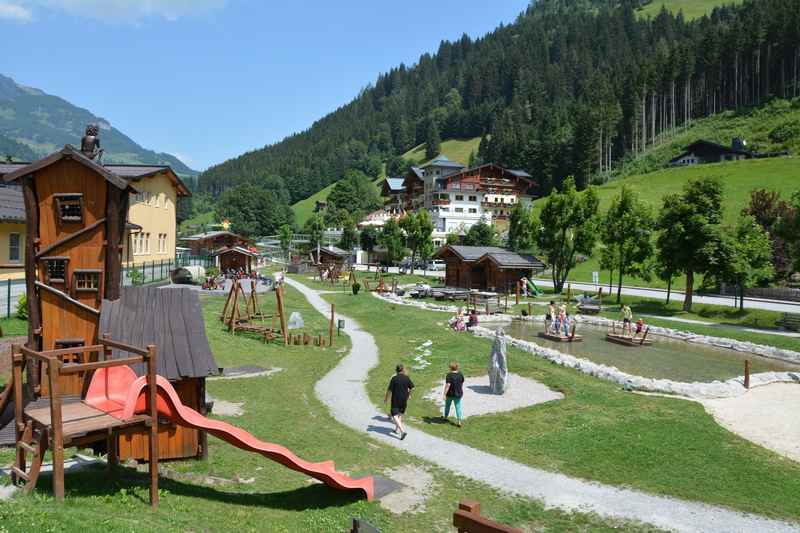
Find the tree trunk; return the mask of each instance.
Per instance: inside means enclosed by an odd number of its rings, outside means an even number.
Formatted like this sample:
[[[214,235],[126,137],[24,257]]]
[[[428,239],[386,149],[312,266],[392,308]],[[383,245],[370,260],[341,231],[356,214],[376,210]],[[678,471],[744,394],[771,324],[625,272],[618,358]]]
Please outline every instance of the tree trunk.
[[[685,296],[683,306],[683,310],[687,312],[691,312],[693,292],[694,273],[691,269],[686,272],[686,285]]]
[[[617,298],[617,304],[620,304],[621,300],[621,289],[623,277],[623,268],[622,261],[620,261],[620,267],[618,271],[618,275]]]
[[[671,288],[673,276],[671,274],[668,278],[667,295],[666,302],[667,306],[670,302],[671,292]]]
[[[739,302],[739,307],[740,311],[744,311],[744,300],[745,288],[743,283],[739,283],[739,291],[740,295]]]

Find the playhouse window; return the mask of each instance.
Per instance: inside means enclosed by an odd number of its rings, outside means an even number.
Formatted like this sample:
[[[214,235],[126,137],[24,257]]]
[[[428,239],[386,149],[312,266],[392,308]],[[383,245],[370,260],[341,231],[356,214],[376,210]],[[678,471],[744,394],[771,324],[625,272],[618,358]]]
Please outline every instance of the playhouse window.
[[[75,280],[74,286],[76,291],[96,292],[99,290],[100,276],[100,271],[96,270],[76,270],[74,274]]]
[[[16,233],[9,233],[9,261],[15,262],[20,261],[20,234]]]
[[[83,201],[82,194],[65,194],[56,196],[56,205],[58,214],[62,222],[82,222],[83,218]]]
[[[66,279],[67,264],[68,258],[44,258],[45,265],[46,279],[47,283],[55,282],[60,283],[64,283]]]

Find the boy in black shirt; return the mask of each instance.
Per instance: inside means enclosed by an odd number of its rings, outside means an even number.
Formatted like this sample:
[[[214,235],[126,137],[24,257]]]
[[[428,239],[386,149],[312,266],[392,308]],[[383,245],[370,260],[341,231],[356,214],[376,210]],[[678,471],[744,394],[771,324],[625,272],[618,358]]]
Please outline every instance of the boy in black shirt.
[[[407,435],[402,422],[402,417],[406,409],[408,399],[414,386],[413,382],[408,377],[405,373],[404,365],[398,364],[396,367],[396,375],[391,378],[385,396],[385,403],[387,403],[391,394],[391,417],[395,424],[395,433],[400,434],[400,440],[403,440]]]

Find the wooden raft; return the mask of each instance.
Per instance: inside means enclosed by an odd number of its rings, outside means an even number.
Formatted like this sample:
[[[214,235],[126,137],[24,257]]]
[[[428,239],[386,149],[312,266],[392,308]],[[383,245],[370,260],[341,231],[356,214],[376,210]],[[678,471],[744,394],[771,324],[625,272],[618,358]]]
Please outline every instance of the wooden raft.
[[[626,335],[613,333],[607,333],[605,339],[610,342],[626,346],[636,347],[641,346],[649,346],[653,343],[645,338],[647,337],[638,338],[632,337]]]
[[[538,336],[554,342],[582,342],[583,340],[582,336],[573,334],[569,336],[565,336],[544,332],[539,332]]]

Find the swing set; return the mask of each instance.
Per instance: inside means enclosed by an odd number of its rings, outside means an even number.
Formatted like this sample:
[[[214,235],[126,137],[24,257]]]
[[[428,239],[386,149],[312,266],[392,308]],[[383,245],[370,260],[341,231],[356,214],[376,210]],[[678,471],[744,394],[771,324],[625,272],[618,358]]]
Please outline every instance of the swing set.
[[[250,280],[250,290],[248,295],[241,286],[242,281],[234,278],[219,320],[228,326],[229,333],[244,332],[252,333],[262,336],[265,343],[269,342],[278,338],[282,338],[284,345],[288,345],[289,341],[287,323],[284,306],[283,288],[279,286],[275,288],[277,304],[275,313],[269,314],[263,312],[258,299],[256,288],[256,280]],[[271,319],[271,325],[267,326],[263,321]]]

